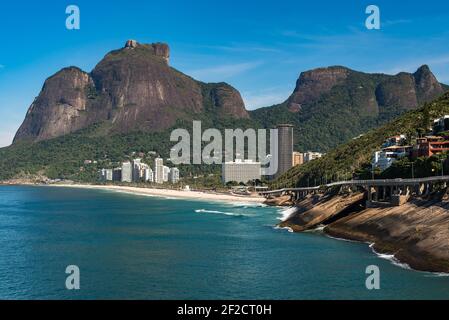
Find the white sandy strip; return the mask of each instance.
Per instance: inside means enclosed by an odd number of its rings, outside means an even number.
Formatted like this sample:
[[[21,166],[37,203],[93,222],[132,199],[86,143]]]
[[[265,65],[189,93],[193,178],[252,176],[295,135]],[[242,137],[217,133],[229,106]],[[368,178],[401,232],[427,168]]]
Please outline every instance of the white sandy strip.
[[[162,197],[167,198],[180,198],[207,201],[233,202],[234,203],[238,202],[243,203],[263,203],[266,199],[262,197],[251,197],[222,194],[216,193],[211,193],[195,191],[189,191],[166,189],[143,188],[139,187],[116,186],[104,185],[98,185],[58,184],[49,185],[51,186],[90,189],[96,189],[129,193],[137,195],[142,195]]]

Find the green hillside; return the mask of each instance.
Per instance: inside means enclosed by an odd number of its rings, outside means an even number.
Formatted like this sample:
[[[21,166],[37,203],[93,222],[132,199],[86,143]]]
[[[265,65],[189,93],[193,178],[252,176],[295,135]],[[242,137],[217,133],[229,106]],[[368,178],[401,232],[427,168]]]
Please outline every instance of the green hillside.
[[[395,120],[388,123],[377,129],[371,130],[362,136],[342,145],[331,151],[327,155],[320,159],[315,160],[304,165],[293,168],[278,179],[273,184],[274,188],[298,186],[305,186],[319,184],[326,182],[340,180],[344,178],[349,180],[354,175],[358,175],[366,177],[373,152],[379,149],[385,139],[392,135],[401,134],[406,134],[410,140],[426,133],[433,119],[437,118],[445,114],[449,114],[449,93],[447,93],[433,102],[426,104],[420,109],[407,112]],[[436,159],[420,160],[421,166],[417,166],[417,177],[421,171],[423,175],[435,172],[429,162]],[[384,173],[385,177],[393,178],[395,172],[399,175],[405,171],[400,166],[407,166],[406,160],[400,161],[389,170]],[[426,164],[429,168],[429,170],[422,169]]]

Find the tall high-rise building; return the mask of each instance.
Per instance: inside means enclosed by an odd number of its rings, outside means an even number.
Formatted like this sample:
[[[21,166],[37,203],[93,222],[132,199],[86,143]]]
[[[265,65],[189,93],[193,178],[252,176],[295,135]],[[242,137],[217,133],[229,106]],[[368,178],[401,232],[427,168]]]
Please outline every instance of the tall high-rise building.
[[[113,171],[113,181],[121,181],[122,173],[122,169],[121,167],[119,168],[114,168]]]
[[[166,166],[163,166],[163,182],[168,182],[169,180],[169,178],[170,168]]]
[[[161,158],[156,158],[154,161],[154,182],[160,184],[161,184],[165,181],[163,179],[164,177],[164,170],[163,159]]]
[[[137,158],[133,160],[132,165],[133,170],[132,173],[132,179],[135,183],[136,182],[140,181],[141,177],[141,169],[142,165],[141,160],[140,158]]]
[[[124,182],[132,182],[133,172],[132,164],[129,161],[127,162],[122,163],[122,172],[121,181]]]
[[[170,169],[169,178],[169,182],[174,184],[178,182],[180,178],[179,169],[175,167],[174,167]]]
[[[292,168],[293,146],[293,126],[289,124],[281,124],[277,126],[278,132],[278,170],[276,176],[280,176],[291,168]]]
[[[154,182],[153,174],[153,170],[151,168],[147,167],[146,167],[144,171],[144,178],[145,182]]]
[[[112,181],[113,179],[113,170],[111,169],[101,169],[100,172],[100,180],[105,181]]]

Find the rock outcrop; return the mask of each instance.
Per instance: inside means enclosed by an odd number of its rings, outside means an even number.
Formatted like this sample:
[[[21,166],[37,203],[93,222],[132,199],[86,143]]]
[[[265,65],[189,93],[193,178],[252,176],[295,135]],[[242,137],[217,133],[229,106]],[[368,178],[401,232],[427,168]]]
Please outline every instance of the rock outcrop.
[[[418,108],[426,102],[430,102],[440,96],[447,90],[446,86],[440,84],[427,66],[422,66],[414,73],[407,73],[403,72],[396,75],[372,74],[355,71],[340,65],[326,68],[320,68],[300,73],[295,89],[288,99],[281,104],[256,110],[250,112],[252,118],[256,119],[266,127],[273,127],[280,122],[287,122],[292,124],[297,128],[294,139],[297,143],[296,148],[303,151],[310,150],[325,152],[369,130],[392,120],[404,112]]]
[[[435,195],[428,199],[416,198],[401,206],[372,208],[366,208],[364,204],[366,200],[363,193],[356,192],[347,194],[322,195],[310,196],[297,203],[297,211],[286,220],[280,223],[280,227],[287,227],[296,232],[301,232],[313,229],[320,225],[324,225],[323,232],[333,237],[369,243],[371,243],[376,252],[393,255],[398,260],[417,270],[449,273],[449,210],[448,193]]]
[[[449,273],[449,204],[445,201],[433,201],[416,199],[400,207],[366,209],[354,215],[345,217],[331,224],[325,228],[325,232],[335,237],[359,241],[374,243],[373,248],[379,253],[393,254],[396,259],[406,263],[414,269],[418,270]]]
[[[28,110],[25,120],[16,134],[14,141],[28,140],[37,141],[49,139],[77,131],[93,124],[108,121],[112,132],[126,133],[133,131],[159,131],[172,127],[178,119],[189,120],[205,112],[205,105],[213,105],[216,109],[207,111],[223,117],[238,118],[249,118],[239,91],[227,84],[209,84],[213,88],[210,95],[204,95],[203,87],[208,85],[195,80],[169,66],[170,51],[168,45],[162,43],[140,44],[134,40],[129,40],[122,49],[112,51],[101,60],[90,74],[73,67],[64,69],[48,79],[39,95]]]

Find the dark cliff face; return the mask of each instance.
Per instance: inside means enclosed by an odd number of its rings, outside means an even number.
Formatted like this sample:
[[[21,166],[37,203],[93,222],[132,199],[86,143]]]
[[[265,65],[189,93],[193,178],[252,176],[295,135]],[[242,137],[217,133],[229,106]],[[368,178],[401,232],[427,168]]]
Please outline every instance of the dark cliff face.
[[[296,87],[293,93],[287,101],[289,107],[292,111],[296,112],[300,110],[303,104],[309,104],[318,100],[328,93],[334,88],[339,85],[352,86],[351,81],[356,74],[364,75],[366,80],[376,82],[375,87],[375,91],[367,95],[366,103],[371,105],[384,106],[395,106],[404,109],[413,109],[425,102],[432,100],[444,93],[443,87],[437,80],[430,70],[428,66],[424,65],[413,74],[403,72],[394,76],[380,75],[372,75],[359,73],[344,67],[338,67],[320,68],[302,73],[297,81]],[[361,82],[359,90],[365,87]]]
[[[46,80],[41,92],[30,107],[23,123],[16,134],[15,140],[32,139],[38,138],[42,140],[69,133],[82,128],[95,120],[95,117],[90,117],[87,112],[90,108],[91,103],[88,97],[89,91],[95,88],[91,76],[77,68],[71,67],[62,70]]]
[[[211,102],[219,116],[224,116],[222,117],[230,116],[247,119],[250,117],[244,106],[244,103],[240,94],[236,89],[225,83],[219,83],[217,84],[212,84],[211,87],[212,87],[209,93],[209,97]]]
[[[212,100],[218,114],[224,117],[247,118],[248,114],[238,91],[226,84],[218,84],[210,96],[204,96],[202,89],[203,84],[181,73],[169,66],[169,47],[163,43],[147,44],[140,44],[133,40],[128,40],[124,48],[109,52],[90,74],[84,72],[76,68],[68,68],[62,70],[47,80],[41,92],[29,109],[26,118],[16,134],[14,141],[27,140],[38,141],[56,137],[76,131],[98,122],[109,121],[113,132],[150,131],[162,130],[173,126],[177,119],[192,119],[203,112],[204,105]]]
[[[396,75],[374,74],[363,73],[339,66],[321,68],[301,73],[292,94],[284,103],[250,112],[252,118],[258,121],[265,127],[271,127],[282,122],[287,122],[295,125],[295,139],[296,148],[303,151],[312,150],[325,152],[367,131],[395,118],[403,112],[417,108],[424,103],[431,101],[444,93],[447,87],[440,84],[427,66],[420,67],[414,74],[408,73],[400,73]]]
[[[293,93],[288,100],[289,107],[293,112],[300,111],[303,104],[315,101],[324,94],[329,92],[334,86],[346,79],[350,70],[343,67],[330,67],[328,68],[321,68],[301,73],[300,77],[298,79]]]

